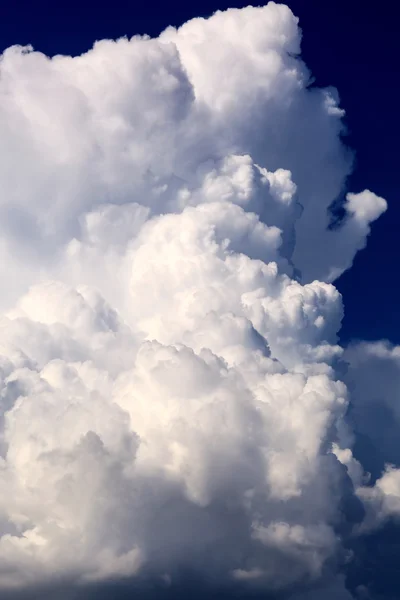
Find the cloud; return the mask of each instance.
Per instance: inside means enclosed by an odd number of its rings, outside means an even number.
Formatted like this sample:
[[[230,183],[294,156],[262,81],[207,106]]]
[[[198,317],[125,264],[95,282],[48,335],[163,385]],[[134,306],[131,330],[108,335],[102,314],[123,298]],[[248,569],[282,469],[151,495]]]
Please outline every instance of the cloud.
[[[388,517],[398,515],[400,491],[399,484],[399,470],[394,466],[399,464],[398,436],[400,423],[400,415],[397,401],[400,383],[400,354],[398,346],[393,346],[388,342],[361,342],[350,346],[344,354],[349,366],[346,377],[348,386],[352,393],[350,417],[356,437],[355,451],[371,476],[371,486],[360,488],[359,493],[369,508],[374,504],[372,512],[370,516],[372,520],[366,523],[366,527],[375,526]]]
[[[343,577],[352,527],[361,521],[365,473],[353,450],[354,436],[348,421],[349,393],[339,376],[343,351],[336,342],[343,313],[342,299],[331,282],[350,266],[357,251],[365,245],[371,224],[386,208],[386,202],[369,191],[346,195],[344,223],[331,229],[329,207],[341,195],[352,161],[342,141],[343,115],[336,91],[311,88],[309,73],[300,58],[300,30],[289,8],[270,2],[266,7],[231,10],[165,30],[157,40],[144,37],[97,42],[84,56],[49,58],[29,48],[13,47],[2,54],[0,88],[0,202],[1,302],[0,587],[6,595],[67,594],[66,598],[100,594],[114,584],[122,592],[135,586],[152,594],[185,589],[191,577],[204,590],[300,599],[321,597],[351,598]],[[398,488],[395,472],[389,471],[371,492]]]
[[[384,469],[385,464],[397,464],[400,458],[397,440],[400,414],[397,401],[400,382],[400,375],[399,348],[386,341],[377,342],[362,342],[350,345],[346,350],[344,357],[349,366],[346,376],[346,382],[351,392],[352,398],[350,415],[352,426],[357,434],[356,447],[367,469],[372,475],[373,480],[376,480]]]

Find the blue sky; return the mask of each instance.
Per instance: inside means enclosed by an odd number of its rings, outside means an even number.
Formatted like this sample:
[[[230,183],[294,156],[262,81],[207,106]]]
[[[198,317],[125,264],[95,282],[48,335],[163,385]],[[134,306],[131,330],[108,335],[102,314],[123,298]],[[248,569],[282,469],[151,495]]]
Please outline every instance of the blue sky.
[[[288,4],[299,18],[303,30],[302,55],[318,86],[333,85],[338,88],[342,105],[347,112],[348,144],[356,150],[355,169],[350,179],[348,189],[355,192],[368,188],[387,199],[390,209],[375,223],[366,249],[357,255],[352,269],[341,277],[337,284],[344,297],[346,311],[341,336],[343,344],[354,338],[371,339],[389,338],[394,343],[400,342],[400,326],[398,314],[400,287],[396,277],[399,256],[397,236],[400,226],[400,207],[398,201],[398,141],[400,137],[400,120],[398,114],[399,85],[398,78],[399,51],[398,32],[399,9],[394,1],[368,5],[361,0],[338,0],[329,3],[318,0],[288,0]],[[90,48],[94,40],[143,33],[155,36],[169,24],[178,25],[196,16],[208,16],[218,9],[247,6],[247,2],[198,0],[187,2],[165,2],[116,0],[112,2],[72,1],[61,3],[40,0],[34,3],[11,2],[3,4],[0,25],[0,44],[2,49],[14,44],[32,44],[34,48],[50,55],[62,53],[76,55]]]

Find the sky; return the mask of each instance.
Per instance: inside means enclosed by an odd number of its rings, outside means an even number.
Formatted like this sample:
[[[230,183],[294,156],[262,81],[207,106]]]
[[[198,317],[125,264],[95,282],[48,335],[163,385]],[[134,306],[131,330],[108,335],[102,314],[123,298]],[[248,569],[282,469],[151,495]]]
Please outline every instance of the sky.
[[[48,2],[3,7],[0,31],[0,323],[0,594],[8,600],[46,598],[63,600],[200,597],[281,600],[392,600],[398,596],[396,551],[400,542],[400,332],[397,317],[397,234],[400,210],[397,206],[397,18],[388,2],[371,11],[360,2],[289,1],[259,7],[207,2],[156,4],[70,2],[61,6]]]

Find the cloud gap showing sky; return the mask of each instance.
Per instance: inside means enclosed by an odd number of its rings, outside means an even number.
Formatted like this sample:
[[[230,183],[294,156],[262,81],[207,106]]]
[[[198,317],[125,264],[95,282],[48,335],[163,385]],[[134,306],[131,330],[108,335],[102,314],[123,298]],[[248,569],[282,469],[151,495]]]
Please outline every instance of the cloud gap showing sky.
[[[386,201],[369,190],[353,191],[346,188],[354,157],[345,144],[344,112],[335,88],[317,89],[300,55],[301,32],[296,18],[286,6],[270,2],[267,6],[232,9],[166,29],[156,40],[145,36],[99,41],[83,56],[49,58],[29,47],[10,47],[0,61],[0,277],[2,284],[0,327],[1,412],[0,417],[0,590],[3,598],[123,598],[135,591],[145,598],[176,597],[195,587],[197,595],[301,600],[369,598],[368,580],[346,584],[346,573],[357,563],[358,546],[400,516],[400,454],[396,445],[400,416],[395,397],[400,381],[400,350],[386,342],[352,344],[345,350],[337,344],[344,305],[334,283],[366,243],[373,222],[387,209]],[[342,197],[341,222],[333,228],[330,207]]]

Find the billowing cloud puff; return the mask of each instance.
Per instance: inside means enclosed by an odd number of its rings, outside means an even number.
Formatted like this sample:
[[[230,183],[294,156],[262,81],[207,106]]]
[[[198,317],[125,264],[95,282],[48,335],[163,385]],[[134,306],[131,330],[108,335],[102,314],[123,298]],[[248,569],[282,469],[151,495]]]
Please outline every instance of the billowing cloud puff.
[[[400,471],[396,466],[400,465],[398,438],[400,423],[399,401],[400,383],[400,348],[385,342],[370,343],[364,342],[352,345],[346,350],[345,357],[350,367],[346,376],[348,385],[352,393],[352,401],[350,415],[352,426],[357,436],[355,450],[370,474],[370,482],[373,486],[360,486],[358,492],[369,510],[369,517],[364,525],[364,529],[374,528],[391,517],[399,518],[400,512]]]
[[[347,506],[372,505],[365,495],[367,476],[353,453],[354,438],[348,420],[349,393],[338,372],[343,351],[336,342],[342,316],[342,299],[331,282],[351,265],[356,251],[364,246],[372,223],[386,208],[386,202],[369,191],[347,195],[342,225],[332,228],[329,207],[341,195],[352,161],[341,140],[343,114],[335,91],[310,88],[308,71],[299,58],[300,38],[297,20],[287,7],[270,2],[266,7],[232,10],[165,30],[157,40],[144,37],[99,42],[84,56],[49,58],[29,48],[12,47],[2,54],[0,88],[0,245],[1,259],[0,422],[0,589],[23,591],[65,583],[85,591],[99,582],[126,579],[130,585],[154,585],[172,589],[190,572],[205,586],[286,595],[294,598],[351,597],[339,572],[351,556],[346,543],[352,527],[362,518]],[[397,472],[389,469],[368,494],[400,494]]]

